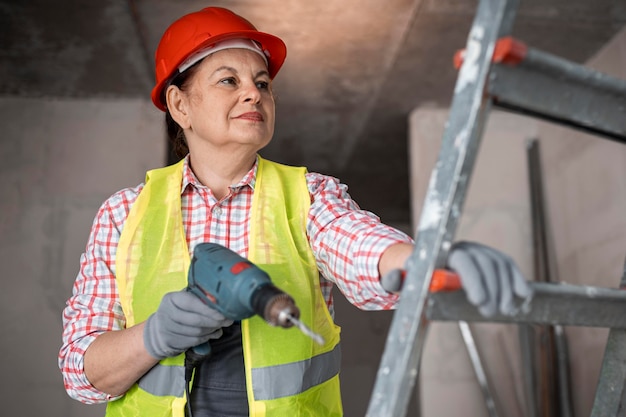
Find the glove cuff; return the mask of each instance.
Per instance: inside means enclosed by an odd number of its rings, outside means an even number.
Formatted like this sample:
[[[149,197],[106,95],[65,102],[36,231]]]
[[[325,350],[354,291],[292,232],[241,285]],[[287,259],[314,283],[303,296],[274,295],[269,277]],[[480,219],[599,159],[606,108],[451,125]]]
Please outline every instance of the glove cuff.
[[[169,349],[164,344],[160,335],[157,329],[158,326],[156,322],[158,319],[155,314],[152,314],[146,321],[143,332],[143,340],[145,348],[151,356],[159,360],[161,360],[171,356],[175,356],[183,352],[181,352]]]

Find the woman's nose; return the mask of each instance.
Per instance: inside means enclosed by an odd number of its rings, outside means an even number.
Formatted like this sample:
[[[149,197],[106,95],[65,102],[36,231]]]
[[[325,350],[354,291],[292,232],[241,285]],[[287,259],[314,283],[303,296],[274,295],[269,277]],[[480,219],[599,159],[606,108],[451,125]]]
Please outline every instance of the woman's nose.
[[[242,97],[244,102],[258,103],[261,99],[261,93],[255,83],[247,83],[243,86]]]

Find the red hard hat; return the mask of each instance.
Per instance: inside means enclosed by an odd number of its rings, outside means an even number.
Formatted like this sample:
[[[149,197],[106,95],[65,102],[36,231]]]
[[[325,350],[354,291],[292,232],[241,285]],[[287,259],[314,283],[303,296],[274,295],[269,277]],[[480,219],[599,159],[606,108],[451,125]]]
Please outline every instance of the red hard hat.
[[[165,32],[162,37],[155,54],[156,78],[156,83],[151,95],[153,103],[161,110],[165,111],[166,107],[162,100],[162,92],[172,76],[176,74],[180,65],[193,53],[221,41],[232,39],[250,39],[258,42],[267,58],[269,75],[272,80],[281,67],[286,57],[286,46],[281,39],[271,34],[260,32],[247,20],[225,8],[215,7],[209,7],[196,12],[185,15],[170,25]]]

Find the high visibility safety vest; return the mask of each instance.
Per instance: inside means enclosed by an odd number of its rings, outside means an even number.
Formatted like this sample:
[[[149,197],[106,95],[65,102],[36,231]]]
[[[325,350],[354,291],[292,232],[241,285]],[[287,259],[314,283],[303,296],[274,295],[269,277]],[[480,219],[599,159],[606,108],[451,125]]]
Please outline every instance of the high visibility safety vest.
[[[306,168],[286,166],[259,158],[254,195],[252,203],[248,258],[271,277],[273,283],[293,297],[301,313],[300,319],[324,338],[325,344],[320,346],[294,328],[286,329],[271,326],[257,316],[242,321],[242,339],[250,416],[258,417],[291,416],[311,417],[315,416],[334,417],[343,415],[339,386],[340,349],[339,340],[340,329],[333,322],[320,289],[319,276],[314,257],[307,240],[305,228],[310,202],[305,176]],[[176,164],[147,172],[144,187],[130,211],[120,238],[116,255],[116,278],[120,300],[129,327],[145,320],[157,309],[163,294],[186,287],[190,256],[183,227],[180,196],[184,160]],[[160,361],[119,399],[108,403],[106,415],[110,417],[183,417],[186,402],[184,384],[184,354]]]

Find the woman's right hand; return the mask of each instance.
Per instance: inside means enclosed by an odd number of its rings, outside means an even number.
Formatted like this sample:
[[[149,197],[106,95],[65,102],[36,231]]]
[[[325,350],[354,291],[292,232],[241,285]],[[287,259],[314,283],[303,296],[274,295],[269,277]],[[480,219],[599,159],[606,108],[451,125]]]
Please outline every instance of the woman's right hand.
[[[216,310],[208,306],[192,293],[185,290],[167,293],[163,298],[156,312],[147,319],[144,329],[143,338],[146,349],[150,355],[160,360],[171,356],[175,356],[191,348],[204,343],[211,339],[216,339],[222,336],[222,327],[230,326],[234,321],[229,319]]]

